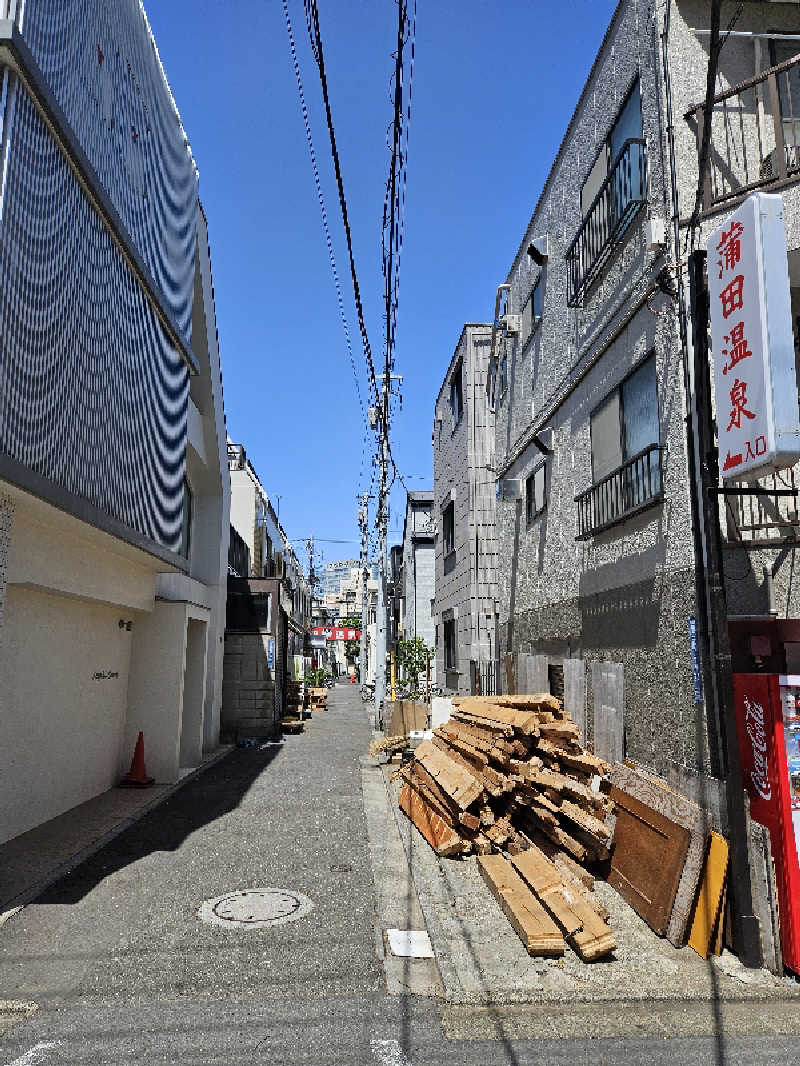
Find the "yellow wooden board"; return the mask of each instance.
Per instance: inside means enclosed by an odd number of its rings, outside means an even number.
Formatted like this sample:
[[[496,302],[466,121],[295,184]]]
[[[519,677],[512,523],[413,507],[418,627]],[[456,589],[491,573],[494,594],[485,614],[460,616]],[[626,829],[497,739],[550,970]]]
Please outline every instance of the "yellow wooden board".
[[[702,876],[688,943],[705,960],[708,956],[713,936],[719,923],[728,864],[728,845],[726,840],[717,833],[712,832]]]

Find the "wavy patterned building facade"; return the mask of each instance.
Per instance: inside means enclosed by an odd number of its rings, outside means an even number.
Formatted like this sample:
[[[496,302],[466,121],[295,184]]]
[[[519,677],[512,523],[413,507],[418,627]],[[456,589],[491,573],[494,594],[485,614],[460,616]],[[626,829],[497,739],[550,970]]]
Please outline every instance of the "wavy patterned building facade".
[[[144,10],[138,0],[0,0],[0,17],[7,20],[0,67],[0,452],[65,493],[61,501],[82,501],[163,550],[181,550],[189,377],[193,364],[191,340],[197,225],[197,172]]]

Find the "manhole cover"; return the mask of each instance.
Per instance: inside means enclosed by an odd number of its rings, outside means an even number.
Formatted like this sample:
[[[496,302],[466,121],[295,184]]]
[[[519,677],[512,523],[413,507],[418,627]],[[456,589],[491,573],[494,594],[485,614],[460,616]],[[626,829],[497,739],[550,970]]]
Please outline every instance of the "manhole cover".
[[[310,912],[314,903],[303,894],[293,891],[270,888],[258,888],[232,892],[203,902],[197,914],[205,922],[228,928],[256,928],[282,924],[302,918]]]
[[[350,864],[342,863],[340,864],[332,864],[330,867],[331,872],[336,873],[348,873],[352,871],[352,867]]]

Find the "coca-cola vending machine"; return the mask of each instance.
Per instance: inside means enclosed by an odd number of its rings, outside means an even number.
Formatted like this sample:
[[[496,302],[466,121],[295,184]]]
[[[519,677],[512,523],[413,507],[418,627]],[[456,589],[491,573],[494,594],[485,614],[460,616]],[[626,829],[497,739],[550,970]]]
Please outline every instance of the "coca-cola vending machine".
[[[776,875],[784,966],[800,974],[800,865],[798,861],[798,833],[800,829],[800,675],[733,673],[738,738],[744,786],[749,794],[751,818],[768,829]]]

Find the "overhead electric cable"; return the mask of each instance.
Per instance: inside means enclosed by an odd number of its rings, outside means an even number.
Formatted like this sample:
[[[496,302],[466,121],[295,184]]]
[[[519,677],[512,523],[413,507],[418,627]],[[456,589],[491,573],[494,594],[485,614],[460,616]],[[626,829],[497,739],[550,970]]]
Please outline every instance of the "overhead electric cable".
[[[363,422],[367,425],[366,413],[362,396],[343,299],[340,281],[336,264],[334,248],[331,236],[323,193],[306,102],[289,9],[287,0],[282,0],[291,54],[300,102],[303,120],[312,166],[316,191],[320,207],[324,232],[334,283],[338,307],[343,327],[348,354],[353,373],[357,396]],[[362,472],[363,470],[364,453],[362,448]]]
[[[335,171],[340,204],[347,244],[351,276],[359,326],[369,375],[369,383],[377,405],[379,395],[373,359],[364,317],[359,284],[356,271],[349,218],[330,104],[324,58],[324,52],[320,32],[317,0],[305,0],[306,15],[312,50],[319,70],[329,136]]]

